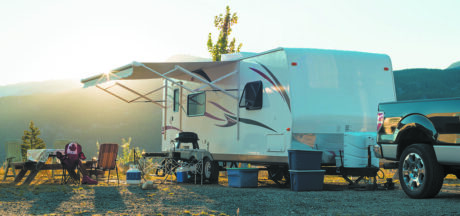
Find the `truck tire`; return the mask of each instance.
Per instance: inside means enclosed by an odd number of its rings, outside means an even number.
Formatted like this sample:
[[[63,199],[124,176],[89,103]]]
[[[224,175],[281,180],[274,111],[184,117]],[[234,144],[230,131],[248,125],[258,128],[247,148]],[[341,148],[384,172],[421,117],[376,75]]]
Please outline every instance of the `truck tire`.
[[[444,174],[443,168],[437,161],[433,147],[427,144],[413,144],[406,148],[403,152],[400,158],[398,174],[399,174],[400,184],[404,191],[409,197],[417,199],[427,198],[431,198],[437,195],[442,187]]]
[[[204,179],[210,182],[211,183],[216,183],[218,182],[219,172],[218,163],[214,161],[213,161],[207,157],[206,157],[203,162],[204,168]]]

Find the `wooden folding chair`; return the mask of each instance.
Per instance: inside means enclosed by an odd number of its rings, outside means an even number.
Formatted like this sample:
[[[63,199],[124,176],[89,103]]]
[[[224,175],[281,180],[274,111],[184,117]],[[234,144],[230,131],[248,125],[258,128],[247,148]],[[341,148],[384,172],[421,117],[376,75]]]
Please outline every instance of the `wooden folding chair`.
[[[119,184],[119,180],[117,162],[116,164],[117,158],[119,145],[117,144],[109,144],[105,143],[107,144],[102,144],[100,145],[99,154],[95,168],[95,170],[97,170],[108,171],[107,182],[108,184],[110,177],[110,170],[114,170],[115,169],[117,174],[118,186]]]
[[[4,163],[4,172],[5,170],[3,181],[5,181],[7,177],[16,177],[16,173],[15,168],[12,163],[21,162],[22,162],[21,145],[21,141],[17,140],[13,140],[15,141],[7,141],[5,145],[6,149],[6,159]],[[10,167],[12,170],[13,174],[11,175],[8,174]]]

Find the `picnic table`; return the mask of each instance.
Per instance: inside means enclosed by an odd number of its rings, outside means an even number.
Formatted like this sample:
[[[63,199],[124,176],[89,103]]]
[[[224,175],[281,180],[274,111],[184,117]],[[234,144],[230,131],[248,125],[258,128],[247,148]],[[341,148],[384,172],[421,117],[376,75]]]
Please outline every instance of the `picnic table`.
[[[25,185],[29,185],[35,178],[39,171],[44,170],[54,170],[62,168],[61,164],[45,164],[49,157],[56,157],[57,152],[60,152],[64,154],[64,149],[32,149],[27,151],[27,161],[23,162],[13,163],[13,166],[17,169],[21,169],[21,170],[14,180],[14,183],[19,183],[24,177],[29,170],[30,172],[26,179],[22,184]]]

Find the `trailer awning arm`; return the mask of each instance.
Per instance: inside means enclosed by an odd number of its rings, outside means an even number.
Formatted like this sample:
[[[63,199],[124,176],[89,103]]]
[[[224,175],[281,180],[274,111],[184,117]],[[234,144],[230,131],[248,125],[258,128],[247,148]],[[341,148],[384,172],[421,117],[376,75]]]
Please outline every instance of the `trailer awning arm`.
[[[142,94],[120,83],[117,82],[112,85],[105,88],[99,85],[96,85],[96,87],[110,94],[127,103],[138,102],[150,102],[155,104],[161,107],[161,108],[165,108],[164,107],[161,103],[165,101],[159,100],[154,100],[148,97],[148,95],[149,95],[160,90],[164,88],[164,86],[149,92],[146,94]],[[136,95],[139,95],[136,98],[129,100],[109,90],[111,88],[116,87],[114,86],[118,86]],[[142,98],[146,100],[147,101],[137,101]]]

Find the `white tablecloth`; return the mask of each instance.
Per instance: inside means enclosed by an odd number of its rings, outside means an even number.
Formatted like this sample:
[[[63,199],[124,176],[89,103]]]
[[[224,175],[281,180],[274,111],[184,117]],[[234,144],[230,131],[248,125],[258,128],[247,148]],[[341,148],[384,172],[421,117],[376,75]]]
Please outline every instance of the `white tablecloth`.
[[[55,156],[56,152],[62,152],[60,153],[64,154],[64,149],[29,149],[31,150],[27,150],[27,157],[28,161],[39,162],[46,162],[48,159],[50,154]]]

